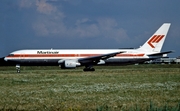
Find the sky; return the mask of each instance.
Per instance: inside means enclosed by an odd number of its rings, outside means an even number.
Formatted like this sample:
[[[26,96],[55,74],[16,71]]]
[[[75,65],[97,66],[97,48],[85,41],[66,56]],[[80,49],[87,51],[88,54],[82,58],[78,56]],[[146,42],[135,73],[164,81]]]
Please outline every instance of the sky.
[[[4,57],[13,51],[23,49],[69,49],[90,49],[99,48],[97,49],[106,48],[110,49],[125,48],[137,48],[144,44],[145,41],[164,23],[172,23],[169,31],[164,45],[162,51],[174,50],[174,53],[170,54],[169,53],[169,57],[176,57],[180,56],[180,0],[1,0],[0,3],[0,57]]]

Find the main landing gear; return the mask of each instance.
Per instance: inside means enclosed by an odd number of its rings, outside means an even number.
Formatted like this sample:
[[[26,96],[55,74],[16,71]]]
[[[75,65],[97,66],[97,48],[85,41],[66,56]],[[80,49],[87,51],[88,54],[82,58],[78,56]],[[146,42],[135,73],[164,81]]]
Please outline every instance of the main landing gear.
[[[85,71],[95,71],[95,69],[93,67],[87,66],[82,70]]]
[[[20,73],[20,65],[18,63],[16,66],[17,73]]]

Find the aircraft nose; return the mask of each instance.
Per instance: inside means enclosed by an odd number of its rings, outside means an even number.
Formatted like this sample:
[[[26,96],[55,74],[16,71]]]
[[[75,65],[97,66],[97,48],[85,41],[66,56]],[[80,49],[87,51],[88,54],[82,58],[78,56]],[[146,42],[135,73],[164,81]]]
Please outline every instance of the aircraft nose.
[[[4,57],[4,61],[8,61],[7,57]]]

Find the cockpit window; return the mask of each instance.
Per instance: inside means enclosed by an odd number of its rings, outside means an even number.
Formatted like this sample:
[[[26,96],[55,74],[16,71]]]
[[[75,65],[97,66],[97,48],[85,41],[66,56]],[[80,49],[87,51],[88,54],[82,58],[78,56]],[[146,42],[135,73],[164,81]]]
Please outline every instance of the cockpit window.
[[[10,54],[7,56],[14,56],[14,54]]]

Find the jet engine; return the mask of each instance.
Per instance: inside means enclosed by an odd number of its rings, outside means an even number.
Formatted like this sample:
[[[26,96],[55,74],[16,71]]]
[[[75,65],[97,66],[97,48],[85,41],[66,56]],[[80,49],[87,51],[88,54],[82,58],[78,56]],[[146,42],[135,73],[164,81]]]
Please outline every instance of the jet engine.
[[[73,68],[77,68],[75,67],[80,66],[80,63],[76,60],[59,60],[58,63],[61,64],[61,68],[68,69]]]

